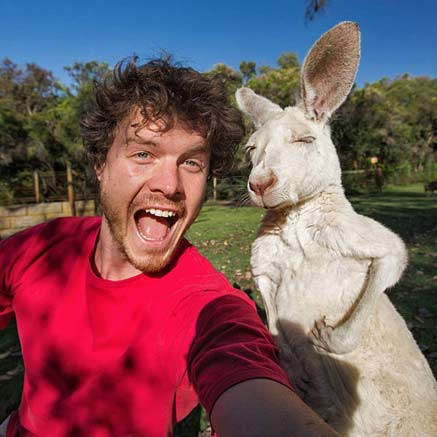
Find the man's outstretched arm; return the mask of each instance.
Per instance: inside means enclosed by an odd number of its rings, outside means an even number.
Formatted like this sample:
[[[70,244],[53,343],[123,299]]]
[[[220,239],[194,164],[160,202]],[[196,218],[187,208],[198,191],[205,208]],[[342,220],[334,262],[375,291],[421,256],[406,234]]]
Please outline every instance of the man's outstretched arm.
[[[339,436],[290,389],[275,381],[267,379],[251,379],[235,385],[224,392],[217,400],[211,412],[211,422],[219,437],[270,437]]]

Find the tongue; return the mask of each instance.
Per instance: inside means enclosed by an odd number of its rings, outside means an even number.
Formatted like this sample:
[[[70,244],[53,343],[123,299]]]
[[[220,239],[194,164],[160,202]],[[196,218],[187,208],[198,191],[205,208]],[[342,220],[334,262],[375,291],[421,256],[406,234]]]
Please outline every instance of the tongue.
[[[143,211],[138,211],[136,219],[137,225],[142,235],[148,239],[153,240],[160,240],[164,239],[167,235],[169,231],[169,226],[168,221],[164,218],[154,216]]]

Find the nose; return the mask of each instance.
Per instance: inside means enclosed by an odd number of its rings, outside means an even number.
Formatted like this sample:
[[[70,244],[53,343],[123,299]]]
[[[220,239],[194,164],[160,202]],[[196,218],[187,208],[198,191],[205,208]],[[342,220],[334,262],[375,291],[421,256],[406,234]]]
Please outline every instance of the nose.
[[[156,168],[152,176],[148,182],[148,186],[151,192],[156,193],[160,193],[170,199],[181,197],[183,190],[182,184],[177,163],[170,162],[166,162]]]
[[[252,191],[258,196],[262,196],[266,190],[273,186],[275,182],[275,178],[273,174],[269,173],[267,176],[263,177],[259,177],[253,182],[249,182],[249,186]]]

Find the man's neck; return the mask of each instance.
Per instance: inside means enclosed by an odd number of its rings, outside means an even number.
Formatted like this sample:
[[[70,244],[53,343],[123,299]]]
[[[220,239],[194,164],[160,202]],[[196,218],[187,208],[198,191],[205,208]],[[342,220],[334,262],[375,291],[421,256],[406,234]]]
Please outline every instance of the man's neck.
[[[104,279],[115,281],[126,279],[142,273],[141,271],[136,269],[129,261],[114,240],[114,239],[104,216],[102,220],[101,228],[94,254],[94,266],[99,276]]]

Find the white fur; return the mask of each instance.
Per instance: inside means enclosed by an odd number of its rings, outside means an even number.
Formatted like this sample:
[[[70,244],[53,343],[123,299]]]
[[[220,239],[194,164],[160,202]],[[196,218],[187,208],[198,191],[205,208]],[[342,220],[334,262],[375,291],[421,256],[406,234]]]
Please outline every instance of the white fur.
[[[268,209],[258,236],[253,245],[251,263],[254,278],[264,300],[269,328],[280,349],[282,363],[299,395],[342,435],[355,436],[437,436],[437,384],[427,363],[403,320],[383,292],[398,281],[407,263],[407,254],[404,244],[398,236],[374,220],[357,214],[344,195],[338,158],[326,123],[327,117],[347,96],[354,78],[359,56],[359,31],[354,23],[342,23],[320,38],[307,57],[302,74],[306,78],[305,64],[311,64],[316,72],[325,73],[317,64],[318,57],[323,58],[324,50],[335,50],[336,44],[354,48],[353,60],[349,62],[347,53],[340,53],[338,65],[328,65],[331,77],[343,82],[327,99],[324,93],[332,93],[332,79],[312,76],[302,84],[308,88],[297,106],[282,109],[244,87],[237,92],[237,101],[241,109],[251,116],[258,128],[248,142],[253,168],[248,183],[255,184],[273,174],[275,182],[259,196],[248,188],[253,202]],[[334,102],[315,113],[314,100]],[[321,85],[312,87],[311,79]],[[351,62],[356,64],[351,75]],[[348,72],[343,74],[345,64]]]

